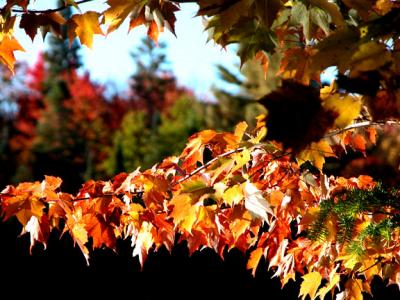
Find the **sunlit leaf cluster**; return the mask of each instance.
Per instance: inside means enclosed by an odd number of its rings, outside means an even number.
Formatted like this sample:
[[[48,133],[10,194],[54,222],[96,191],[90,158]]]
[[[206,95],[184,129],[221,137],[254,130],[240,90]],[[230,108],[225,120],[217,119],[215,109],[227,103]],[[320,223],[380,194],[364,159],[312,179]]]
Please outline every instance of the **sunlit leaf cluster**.
[[[250,60],[258,60],[268,75],[279,79],[278,88],[257,100],[266,108],[266,114],[258,117],[256,128],[249,128],[245,122],[239,123],[233,133],[207,130],[192,135],[180,156],[167,158],[150,169],[119,174],[109,181],[87,181],[76,195],[61,192],[61,179],[47,176],[43,182],[23,183],[5,188],[1,194],[1,214],[5,220],[15,216],[30,236],[32,247],[37,243],[45,244],[51,231],[69,233],[89,263],[91,249],[107,247],[115,250],[117,238],[130,238],[134,253],[143,265],[149,252],[164,247],[170,250],[179,241],[186,241],[191,253],[204,247],[213,248],[221,257],[225,250],[235,248],[251,254],[247,265],[254,275],[261,259],[265,258],[269,266],[284,285],[298,274],[303,277],[299,296],[323,299],[329,293],[336,294],[338,299],[362,299],[362,292],[371,293],[370,283],[375,275],[400,286],[400,226],[398,189],[384,186],[365,175],[350,178],[327,176],[325,168],[326,158],[339,159],[348,152],[358,152],[367,157],[369,147],[377,143],[377,134],[382,126],[397,126],[400,115],[400,2],[395,0],[330,1],[326,0],[211,0],[198,2],[198,15],[204,18],[209,38],[221,46],[238,43],[238,54],[243,64]],[[7,0],[0,12],[0,61],[12,70],[15,62],[14,51],[24,50],[13,34],[16,24],[32,39],[41,31],[44,37],[49,31],[58,36],[63,25],[71,42],[77,37],[84,46],[92,47],[94,34],[104,35],[118,29],[126,19],[131,30],[138,26],[146,26],[148,35],[156,42],[160,33],[167,29],[174,33],[175,14],[184,0],[107,0],[108,8],[103,11],[82,11],[84,3],[97,1],[65,1],[64,6],[35,11],[33,0]],[[329,86],[320,82],[321,74],[329,67],[336,67],[338,77]],[[75,6],[76,12],[66,21],[59,12],[68,6]],[[279,66],[271,76],[269,65]]]

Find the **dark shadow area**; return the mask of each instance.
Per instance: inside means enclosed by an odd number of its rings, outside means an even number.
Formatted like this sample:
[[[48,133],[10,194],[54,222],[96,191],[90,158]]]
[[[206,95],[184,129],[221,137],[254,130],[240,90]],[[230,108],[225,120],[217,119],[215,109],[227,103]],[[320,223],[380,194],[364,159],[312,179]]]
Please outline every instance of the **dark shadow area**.
[[[197,252],[190,257],[185,243],[176,244],[171,254],[164,248],[150,254],[142,270],[137,258],[132,258],[129,240],[118,240],[117,253],[108,249],[96,250],[91,253],[90,266],[86,266],[85,260],[67,233],[60,239],[59,234],[53,232],[49,240],[47,249],[43,250],[41,246],[37,246],[32,249],[32,255],[29,254],[29,235],[19,237],[20,227],[15,220],[0,223],[0,233],[1,239],[0,256],[2,261],[0,269],[2,294],[21,297],[27,296],[31,299],[53,299],[57,297],[80,299],[94,299],[100,297],[104,299],[117,299],[123,296],[128,296],[133,299],[140,295],[140,299],[257,299],[261,296],[265,299],[297,299],[301,280],[296,283],[290,281],[282,290],[279,279],[271,277],[273,273],[268,271],[265,261],[261,261],[254,278],[246,268],[246,257],[236,249],[226,252],[224,261],[210,249]],[[379,279],[373,281],[372,290],[375,297],[366,296],[365,299],[400,299],[399,289],[393,285],[388,287]]]

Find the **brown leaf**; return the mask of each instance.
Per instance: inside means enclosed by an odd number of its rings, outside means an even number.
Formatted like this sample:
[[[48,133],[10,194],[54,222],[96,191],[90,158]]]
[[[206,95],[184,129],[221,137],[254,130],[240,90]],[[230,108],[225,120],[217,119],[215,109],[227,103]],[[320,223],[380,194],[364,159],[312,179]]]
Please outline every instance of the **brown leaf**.
[[[26,34],[33,40],[36,35],[39,28],[45,29],[43,32],[43,39],[45,36],[48,31],[50,31],[44,28],[47,27],[57,35],[61,37],[61,25],[65,24],[65,20],[61,14],[57,12],[53,12],[51,13],[43,13],[39,14],[33,13],[27,13],[22,15],[19,27],[25,30]]]
[[[278,89],[260,99],[259,102],[267,108],[268,114],[266,118],[267,132],[267,140],[275,140],[282,143],[285,148],[290,148],[296,152],[298,152],[303,149],[312,142],[320,140],[333,124],[336,116],[335,112],[324,110],[321,104],[321,100],[317,89],[297,83],[293,81],[283,81],[282,86]]]

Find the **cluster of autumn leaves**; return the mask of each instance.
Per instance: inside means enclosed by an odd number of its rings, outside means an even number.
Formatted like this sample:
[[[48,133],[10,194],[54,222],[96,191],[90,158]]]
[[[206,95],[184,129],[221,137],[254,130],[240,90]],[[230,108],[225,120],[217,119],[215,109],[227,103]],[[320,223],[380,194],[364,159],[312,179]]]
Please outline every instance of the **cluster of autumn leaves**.
[[[376,143],[376,125],[400,118],[399,58],[399,2],[389,0],[332,1],[322,0],[296,1],[264,0],[211,0],[198,2],[198,14],[206,18],[210,37],[221,46],[240,42],[238,54],[243,62],[256,57],[263,65],[267,73],[271,64],[277,65],[277,75],[284,79],[281,87],[261,100],[268,110],[268,116],[259,116],[256,128],[248,131],[246,123],[239,123],[234,133],[223,133],[207,130],[193,135],[180,156],[167,158],[149,170],[119,174],[110,181],[88,181],[75,196],[60,191],[61,179],[47,176],[43,182],[22,183],[15,187],[9,185],[1,194],[1,212],[5,220],[16,216],[31,239],[31,245],[45,243],[51,230],[68,231],[88,261],[91,248],[115,247],[117,238],[132,239],[133,253],[143,264],[149,251],[163,246],[170,250],[177,241],[186,240],[191,253],[205,246],[213,249],[222,256],[225,249],[237,248],[244,252],[251,250],[248,266],[254,274],[260,259],[264,257],[284,285],[297,274],[303,274],[299,296],[323,299],[326,294],[338,291],[338,299],[362,299],[362,292],[369,292],[374,274],[400,286],[399,230],[390,231],[387,241],[363,244],[364,254],[354,254],[338,237],[339,220],[332,217],[324,221],[329,234],[323,239],[312,239],[306,234],[317,221],[321,203],[330,199],[343,200],[334,196],[352,189],[369,190],[377,185],[371,178],[363,175],[357,178],[327,177],[322,171],[326,157],[335,157],[351,148],[365,155],[368,144]],[[90,48],[95,34],[103,34],[103,25],[109,34],[129,18],[129,30],[139,25],[147,25],[149,37],[157,40],[159,33],[167,28],[174,32],[175,14],[181,1],[151,0],[136,1],[106,0],[109,7],[103,12],[78,12],[69,20],[64,20],[57,11],[34,11],[28,9],[29,0],[8,0],[1,11],[0,28],[0,61],[13,69],[15,51],[23,49],[13,35],[17,14],[21,15],[20,27],[33,39],[38,31],[59,33],[61,24],[67,24],[69,40],[76,38]],[[390,211],[384,214],[355,213],[355,234],[397,212]],[[336,84],[321,89],[317,96],[310,82],[319,83],[322,70],[335,65],[340,75]],[[307,161],[319,170],[318,174],[303,170],[299,165]],[[87,1],[69,1],[64,4],[76,6]]]
[[[335,194],[350,189],[372,189],[376,183],[368,176],[347,179],[313,175],[301,171],[298,164],[276,143],[264,141],[266,129],[261,121],[255,130],[248,130],[245,122],[238,124],[234,133],[219,133],[212,130],[203,131],[193,135],[179,157],[169,157],[149,170],[118,174],[110,181],[87,181],[76,195],[63,193],[60,188],[62,179],[48,176],[42,182],[22,183],[17,186],[8,186],[1,194],[1,211],[5,220],[15,216],[22,225],[24,233],[29,233],[32,247],[37,243],[45,244],[52,230],[69,233],[88,261],[91,248],[107,247],[115,250],[117,238],[128,238],[132,240],[133,253],[143,265],[149,251],[163,246],[171,250],[175,243],[186,240],[191,254],[205,246],[214,249],[221,257],[225,249],[237,248],[244,252],[252,248],[247,267],[254,273],[260,260],[264,256],[284,285],[298,273],[304,274],[300,295],[323,299],[326,294],[335,290],[341,279],[346,278],[344,292],[358,300],[363,289],[367,291],[373,275],[380,275],[399,285],[400,266],[392,261],[398,260],[398,236],[394,232],[392,242],[381,249],[376,250],[367,258],[347,253],[345,245],[337,242],[335,218],[327,220],[330,231],[327,240],[312,240],[304,234],[316,220],[320,203]],[[360,228],[374,221],[361,214],[357,217]],[[355,270],[366,269],[363,280],[355,276]],[[384,264],[391,264],[390,272],[382,273]],[[379,256],[380,264],[369,268]],[[318,289],[323,278],[327,283]]]

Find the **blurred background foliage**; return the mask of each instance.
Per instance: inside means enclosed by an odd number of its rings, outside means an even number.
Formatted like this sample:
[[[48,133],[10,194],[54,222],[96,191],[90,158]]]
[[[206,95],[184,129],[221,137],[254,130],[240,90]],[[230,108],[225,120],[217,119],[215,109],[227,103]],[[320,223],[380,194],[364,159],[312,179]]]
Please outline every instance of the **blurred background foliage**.
[[[129,172],[139,167],[147,169],[168,156],[177,155],[182,151],[189,136],[203,129],[231,130],[242,119],[254,124],[254,117],[264,110],[255,103],[254,99],[266,93],[271,87],[266,83],[263,70],[254,62],[243,67],[243,75],[239,78],[224,67],[218,66],[220,75],[228,87],[232,87],[229,91],[216,87],[213,92],[218,100],[213,102],[197,98],[190,89],[179,85],[166,59],[166,46],[162,43],[157,46],[149,39],[144,39],[131,55],[136,67],[131,76],[128,90],[118,95],[106,95],[106,87],[92,81],[89,73],[82,74],[79,69],[82,63],[79,44],[74,42],[70,48],[68,41],[50,37],[48,48],[39,56],[34,66],[18,65],[14,77],[5,69],[1,69],[0,94],[0,161],[3,171],[0,175],[0,185],[5,185],[24,181],[41,180],[45,174],[59,176],[64,179],[63,190],[72,192],[76,191],[84,181],[91,179],[106,179],[120,172]],[[71,15],[67,9],[63,16],[67,18]]]

